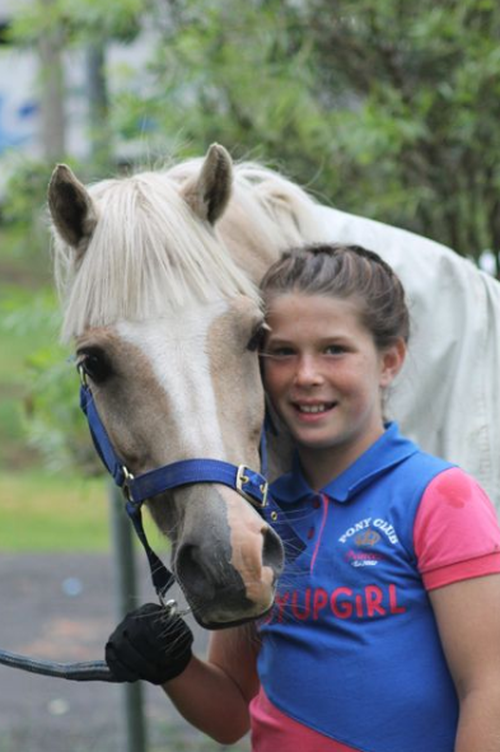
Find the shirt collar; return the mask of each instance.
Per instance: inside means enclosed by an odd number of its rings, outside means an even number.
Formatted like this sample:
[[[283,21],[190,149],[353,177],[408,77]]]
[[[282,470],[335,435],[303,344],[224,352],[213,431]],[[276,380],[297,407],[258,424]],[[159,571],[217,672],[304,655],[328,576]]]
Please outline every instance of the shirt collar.
[[[389,423],[381,437],[340,475],[325,486],[319,493],[324,494],[338,502],[346,502],[358,492],[370,484],[373,480],[418,451],[418,447],[412,442],[401,435],[396,423]],[[292,470],[275,481],[271,486],[271,492],[274,498],[282,502],[294,503],[305,497],[315,495],[303,475],[297,452],[294,458]]]

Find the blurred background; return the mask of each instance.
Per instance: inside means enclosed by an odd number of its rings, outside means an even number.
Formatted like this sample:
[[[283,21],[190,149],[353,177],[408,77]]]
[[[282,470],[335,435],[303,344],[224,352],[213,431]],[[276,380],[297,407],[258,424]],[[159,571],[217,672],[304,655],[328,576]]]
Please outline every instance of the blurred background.
[[[0,633],[13,649],[21,643],[48,655],[70,635],[68,654],[89,637],[89,652],[101,646],[116,618],[108,489],[95,460],[77,404],[77,379],[69,352],[58,344],[59,315],[51,278],[50,244],[45,211],[46,187],[55,162],[67,162],[85,182],[204,153],[213,140],[226,146],[235,159],[254,159],[283,172],[327,204],[417,232],[445,244],[500,278],[500,6],[496,0],[422,0],[418,3],[392,0],[114,0],[0,0],[0,615]],[[124,750],[117,695],[85,692],[86,710],[81,709],[82,687],[68,700],[51,681],[15,677],[0,669],[0,706],[5,695],[3,679],[14,693],[8,715],[0,713],[0,752],[43,747],[34,730],[42,727],[54,750]],[[150,703],[151,749],[217,749],[199,735],[167,740],[156,696]],[[103,620],[88,627],[91,603]],[[51,619],[56,610],[67,627],[61,632]],[[96,719],[109,700],[101,731]],[[45,648],[34,636],[45,627]],[[139,588],[147,586],[147,576],[139,571]],[[30,634],[13,636],[21,624]],[[74,717],[85,712],[80,729]]]

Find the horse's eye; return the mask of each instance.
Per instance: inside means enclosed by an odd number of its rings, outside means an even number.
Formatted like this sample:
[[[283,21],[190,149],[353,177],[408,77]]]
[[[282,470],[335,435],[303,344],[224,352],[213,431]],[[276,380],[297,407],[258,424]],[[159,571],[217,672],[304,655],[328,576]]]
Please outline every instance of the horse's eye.
[[[267,327],[264,323],[260,323],[253,332],[251,337],[247,344],[246,349],[252,352],[254,352],[260,349],[267,329]]]
[[[104,352],[98,348],[89,348],[78,352],[77,363],[78,369],[83,369],[84,373],[95,383],[101,383],[107,379],[112,373],[111,365]]]

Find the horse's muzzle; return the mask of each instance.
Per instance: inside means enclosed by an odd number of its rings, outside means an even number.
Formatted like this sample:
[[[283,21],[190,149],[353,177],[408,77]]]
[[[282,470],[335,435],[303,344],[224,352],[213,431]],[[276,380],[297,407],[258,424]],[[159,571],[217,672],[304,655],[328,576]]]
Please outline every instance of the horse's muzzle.
[[[272,607],[277,581],[283,569],[284,561],[283,546],[279,537],[272,529],[266,526],[261,533],[262,539],[258,565],[254,561],[247,568],[233,564],[235,560],[244,561],[244,557],[235,556],[229,543],[218,540],[216,546],[205,540],[200,544],[184,541],[177,550],[174,563],[176,577],[192,610],[193,615],[200,625],[209,629],[218,629],[236,625],[259,618]]]

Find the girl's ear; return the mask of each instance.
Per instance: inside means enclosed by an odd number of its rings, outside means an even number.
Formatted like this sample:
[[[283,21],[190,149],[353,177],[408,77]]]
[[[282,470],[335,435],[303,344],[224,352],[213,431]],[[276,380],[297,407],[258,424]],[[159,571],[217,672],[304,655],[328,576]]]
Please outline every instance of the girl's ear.
[[[388,348],[382,351],[381,356],[381,364],[380,387],[385,388],[389,386],[402,369],[405,360],[407,349],[406,344],[401,337],[395,343]]]

